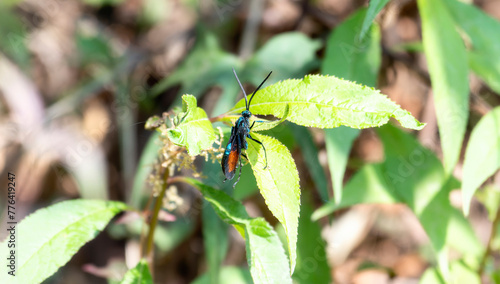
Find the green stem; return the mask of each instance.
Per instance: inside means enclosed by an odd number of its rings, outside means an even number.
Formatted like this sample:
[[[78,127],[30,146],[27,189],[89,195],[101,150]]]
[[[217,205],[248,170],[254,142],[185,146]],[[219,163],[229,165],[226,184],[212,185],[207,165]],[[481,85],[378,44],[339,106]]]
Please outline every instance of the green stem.
[[[161,210],[163,201],[163,197],[165,193],[168,186],[168,180],[169,173],[168,169],[165,169],[163,180],[165,180],[159,195],[156,198],[153,211],[151,215],[151,221],[150,221],[148,234],[146,242],[146,249],[144,255],[148,260],[151,271],[153,267],[153,261],[152,252],[154,245],[154,234],[158,221],[159,211]]]
[[[487,259],[492,252],[492,243],[496,237],[497,229],[497,228],[500,224],[500,207],[497,211],[495,218],[492,225],[492,229],[490,235],[486,249],[486,250],[481,260],[480,265],[478,271],[479,277],[483,274]]]

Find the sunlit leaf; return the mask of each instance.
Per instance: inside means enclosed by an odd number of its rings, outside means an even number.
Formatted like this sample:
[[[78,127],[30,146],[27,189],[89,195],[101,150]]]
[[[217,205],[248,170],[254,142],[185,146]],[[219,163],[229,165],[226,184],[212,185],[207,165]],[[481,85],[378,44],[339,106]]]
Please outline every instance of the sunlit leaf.
[[[194,156],[199,154],[201,150],[207,149],[211,147],[216,137],[212,125],[208,119],[205,111],[201,108],[197,107],[197,102],[195,97],[190,95],[185,95],[182,97],[183,101],[183,111],[177,116],[178,124],[175,128],[166,130],[167,137],[174,143],[181,146],[185,146],[187,148],[189,155]]]
[[[458,161],[468,119],[469,91],[467,57],[465,46],[460,35],[455,29],[454,22],[448,10],[441,0],[418,0],[418,6],[422,21],[423,44],[432,83],[435,106],[446,172],[450,174]]]
[[[246,240],[247,259],[248,263],[254,283],[292,283],[290,272],[289,263],[282,245],[276,233],[268,223],[262,218],[249,218],[245,208],[241,203],[235,200],[222,191],[209,187],[194,179],[184,178],[183,180],[200,190],[205,199],[210,202],[212,206],[221,219],[235,227]]]
[[[377,90],[331,76],[308,75],[302,80],[285,80],[270,86],[258,92],[252,102],[251,110],[253,114],[262,115],[273,115],[279,118],[288,104],[290,109],[287,120],[300,125],[324,128],[331,128],[345,125],[354,128],[365,128],[383,125],[392,117],[396,118],[405,128],[420,129],[425,125],[416,120],[409,112],[402,109],[388,98]],[[231,111],[239,113],[245,109],[245,102],[241,99]]]
[[[463,183],[462,185],[464,212],[467,216],[469,212],[470,204],[472,197],[477,189],[483,182],[497,171],[500,167],[500,107],[496,107],[482,118],[472,131],[466,151],[463,170]]]
[[[446,284],[445,280],[442,277],[436,268],[428,268],[424,273],[421,278],[419,283],[426,284]]]
[[[141,259],[137,265],[126,273],[121,283],[122,284],[153,284],[153,280],[146,260],[145,259]]]
[[[322,73],[332,75],[364,84],[375,87],[381,62],[380,31],[376,23],[372,24],[373,18],[366,24],[371,14],[374,18],[377,11],[371,11],[373,7],[380,5],[380,1],[371,1],[368,12],[363,9],[353,15],[333,30],[328,40],[325,58],[322,65]],[[338,203],[342,198],[342,189],[343,179],[352,144],[359,134],[360,130],[342,126],[325,130],[325,139],[330,171],[332,180],[335,201]],[[362,23],[365,30],[361,34],[368,32],[368,37],[360,36],[357,32]]]
[[[254,282],[255,283],[292,283],[290,274],[290,270],[285,252],[282,246],[282,244],[273,228],[262,218],[255,218],[249,220],[245,230],[247,251],[247,259]]]
[[[479,9],[473,5],[454,0],[445,0],[444,2],[453,18],[456,25],[460,27],[467,35],[470,39],[472,47],[468,55],[470,68],[479,76],[498,94],[500,94],[500,58],[497,53],[500,49],[500,38],[497,36],[500,29],[500,22]]]
[[[485,186],[481,191],[477,191],[475,195],[475,196],[487,210],[488,212],[488,217],[491,222],[493,222],[497,213],[500,208],[500,191],[496,186],[490,185],[489,186]]]
[[[276,35],[270,39],[252,55],[250,59],[244,63],[242,67],[234,66],[242,83],[249,82],[256,86],[258,86],[271,70],[273,75],[268,79],[267,84],[273,83],[290,78],[300,78],[317,67],[319,63],[315,53],[321,46],[320,42],[298,32],[289,32]],[[223,93],[214,108],[213,115],[218,115],[225,112],[233,106],[240,89],[235,79],[233,78],[227,81],[221,81],[218,85],[223,86]],[[249,93],[253,92],[252,88],[247,88],[245,92]],[[232,73],[228,67],[226,74],[232,76]]]
[[[155,25],[168,18],[167,17],[171,14],[173,10],[171,2],[159,0],[146,0],[142,2],[142,8],[140,17],[143,22],[149,25]]]
[[[118,212],[128,209],[126,205],[120,202],[108,202],[96,200],[72,200],[62,202],[39,210],[22,220],[17,226],[17,243],[22,245],[22,249],[17,250],[16,276],[13,277],[6,273],[0,274],[0,283],[39,283],[56,272],[61,266],[65,265],[78,250],[86,243],[96,237],[99,233]],[[7,244],[5,240],[0,245],[1,256],[7,256]]]
[[[469,267],[462,261],[456,261],[451,264],[451,283],[463,283],[478,284],[482,283],[480,279],[480,276],[478,275],[476,270]]]
[[[289,113],[289,107],[287,104],[286,106],[283,113],[280,117],[282,117],[278,120],[272,121],[268,121],[264,123],[260,123],[258,121],[252,129],[252,131],[260,131],[269,130],[277,126],[286,120],[287,117]],[[261,119],[257,119],[255,120],[259,120]]]
[[[447,282],[439,271],[434,268],[428,268],[424,273],[419,283],[432,284],[460,283],[466,283],[477,284],[481,283],[478,274],[472,269],[468,267],[461,261],[454,261],[451,265],[451,273],[450,278]]]
[[[248,146],[247,155],[255,175],[259,189],[266,202],[269,209],[284,227],[287,237],[290,260],[291,272],[295,268],[298,222],[300,207],[300,195],[299,176],[293,159],[287,147],[272,137],[256,133],[251,133],[253,138],[260,141],[266,149],[267,155],[267,168],[264,151],[261,145],[247,138]]]

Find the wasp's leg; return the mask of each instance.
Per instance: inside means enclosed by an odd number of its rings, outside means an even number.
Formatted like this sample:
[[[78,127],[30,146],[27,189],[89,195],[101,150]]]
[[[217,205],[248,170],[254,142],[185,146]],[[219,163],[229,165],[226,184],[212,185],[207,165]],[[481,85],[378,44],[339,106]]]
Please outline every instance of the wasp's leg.
[[[256,142],[262,146],[264,150],[266,162],[266,166],[263,168],[266,169],[268,165],[267,158],[267,153],[265,147],[263,143],[255,139],[249,134],[248,133],[247,137]]]
[[[241,159],[239,159],[239,169],[240,167],[239,175],[235,183],[234,182],[233,187],[234,189],[236,185],[239,181],[241,176],[242,169],[242,166]]]
[[[251,130],[256,122],[263,123],[267,123],[267,121],[259,120],[255,120],[257,121],[253,121],[252,126],[251,124],[250,128]]]
[[[248,157],[243,153],[241,153],[241,157],[242,156],[248,161],[249,161]]]

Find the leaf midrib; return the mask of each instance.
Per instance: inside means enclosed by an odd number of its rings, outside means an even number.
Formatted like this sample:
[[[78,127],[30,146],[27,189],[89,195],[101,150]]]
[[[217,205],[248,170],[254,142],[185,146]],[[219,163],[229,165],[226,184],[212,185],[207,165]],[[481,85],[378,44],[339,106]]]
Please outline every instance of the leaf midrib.
[[[277,104],[311,104],[338,109],[348,110],[357,112],[361,112],[380,115],[385,114],[394,114],[394,112],[398,110],[397,108],[391,112],[385,111],[381,111],[377,112],[373,111],[367,111],[351,108],[343,107],[332,105],[321,103],[312,102],[290,101],[280,101],[278,102],[272,102],[254,103],[253,106],[261,106]],[[239,111],[246,109],[242,107],[241,107],[237,109],[233,109],[232,112],[241,112]],[[398,106],[394,103],[396,107]],[[392,101],[389,102],[393,103]]]

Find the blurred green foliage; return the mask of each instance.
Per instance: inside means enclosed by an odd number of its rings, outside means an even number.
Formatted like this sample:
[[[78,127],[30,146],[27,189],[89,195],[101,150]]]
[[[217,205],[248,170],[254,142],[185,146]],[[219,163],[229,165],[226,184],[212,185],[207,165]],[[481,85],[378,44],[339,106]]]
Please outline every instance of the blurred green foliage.
[[[124,0],[85,0],[80,3],[94,19],[80,19],[70,43],[75,52],[62,60],[77,71],[73,82],[52,95],[41,73],[35,66],[46,59],[34,55],[31,37],[37,29],[35,8],[15,0],[0,3],[0,60],[10,60],[23,71],[26,81],[37,80],[48,90],[42,133],[67,115],[80,112],[88,99],[112,100],[108,110],[118,126],[118,143],[98,147],[95,156],[86,155],[79,165],[73,167],[60,161],[84,198],[123,199],[128,204],[98,200],[65,201],[38,210],[19,224],[19,242],[31,248],[20,251],[20,280],[26,282],[40,282],[56,272],[87,242],[95,238],[115,215],[124,210],[142,212],[140,218],[126,224],[111,224],[107,232],[114,238],[127,240],[142,239],[151,226],[150,214],[160,214],[150,206],[158,193],[147,186],[162,146],[159,131],[138,144],[135,119],[152,115],[151,111],[170,111],[175,122],[163,133],[173,144],[185,148],[192,157],[214,147],[220,127],[224,136],[222,148],[227,142],[231,126],[244,108],[244,100],[238,100],[241,91],[230,70],[235,67],[247,92],[272,70],[273,75],[252,102],[251,110],[254,115],[265,116],[266,124],[257,125],[251,134],[266,145],[269,168],[263,169],[266,163],[262,148],[250,140],[241,179],[236,189],[222,183],[220,164],[203,162],[201,181],[179,176],[188,175],[185,171],[175,171],[175,178],[198,189],[203,198],[202,207],[156,226],[152,240],[159,256],[169,255],[200,230],[205,251],[206,270],[193,283],[262,283],[331,283],[331,276],[321,232],[324,228],[319,219],[358,204],[404,204],[414,213],[429,238],[432,256],[437,261],[421,275],[420,283],[481,283],[481,277],[499,283],[498,254],[500,247],[500,195],[491,178],[500,168],[499,102],[497,98],[482,99],[482,93],[469,85],[470,74],[477,76],[488,92],[500,94],[500,22],[477,7],[457,0],[418,0],[415,8],[420,16],[421,40],[387,46],[378,14],[395,7],[387,0],[369,1],[368,7],[354,10],[333,26],[314,35],[287,29],[283,32],[263,29],[248,59],[237,55],[226,36],[232,34],[243,42],[247,28],[236,36],[239,1],[221,1],[205,4],[194,1],[180,1],[199,16],[192,30],[173,33],[173,38],[195,39],[193,47],[189,39],[181,49],[186,54],[165,73],[150,71],[148,64],[162,52],[147,50],[148,32],[165,24],[177,21],[174,2],[147,0],[134,7]],[[430,78],[442,156],[424,147],[413,135],[387,123],[394,117],[405,128],[420,130],[425,125],[375,88],[384,86],[387,59],[408,63],[408,54],[425,56],[428,69],[420,70],[420,77]],[[353,146],[361,133],[359,128],[378,127],[375,133],[383,146],[383,161],[362,163],[359,169],[348,168]],[[474,201],[487,209],[492,226],[487,247],[479,241],[467,216]],[[248,267],[226,266],[224,262],[230,249],[229,225],[233,226],[245,240]],[[155,269],[149,256],[141,255],[141,261],[126,273],[122,283],[152,283]],[[130,45],[124,48],[111,35],[112,25],[105,27],[88,25],[96,19],[121,20],[122,29],[117,29]],[[251,218],[243,202],[255,201],[257,192],[261,192],[265,218]],[[125,182],[118,193],[108,194],[108,174],[116,178],[117,172]],[[450,201],[450,195],[457,187],[462,189],[464,215]],[[0,89],[8,104],[1,109],[16,114],[9,100],[17,96],[4,88],[12,82],[1,82]],[[474,124],[476,111],[472,106],[478,101],[487,107]],[[206,12],[211,9],[219,20],[215,25]],[[244,19],[248,25],[255,16],[250,11]],[[101,148],[116,149],[105,157]],[[12,72],[1,65],[0,76]],[[298,154],[303,163],[296,167],[294,159]],[[104,136],[109,138],[116,129],[107,129]],[[450,251],[460,254],[457,258],[449,258]],[[304,9],[305,16],[319,12]],[[137,86],[143,96],[134,97]],[[311,131],[308,127],[326,128],[320,131]],[[10,283],[3,272],[1,282]],[[136,150],[142,150],[136,165]],[[168,94],[171,98],[167,104],[162,101]],[[6,248],[5,241],[0,244],[0,252]],[[314,23],[321,22],[321,16],[316,16]],[[197,231],[198,218],[203,224]],[[75,137],[74,143],[86,141]],[[116,157],[119,161],[105,164]],[[277,238],[282,229],[282,242]],[[329,168],[331,187],[327,174]]]

